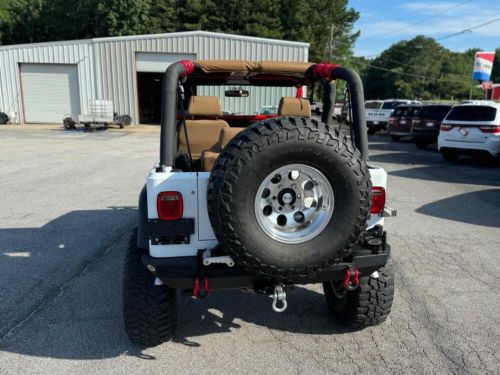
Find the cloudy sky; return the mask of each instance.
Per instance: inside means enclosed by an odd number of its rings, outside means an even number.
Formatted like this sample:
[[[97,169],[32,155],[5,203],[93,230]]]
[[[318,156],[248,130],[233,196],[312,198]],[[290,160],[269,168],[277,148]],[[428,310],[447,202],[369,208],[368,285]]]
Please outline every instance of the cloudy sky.
[[[500,0],[447,0],[443,1],[429,0],[414,1],[380,0],[350,0],[349,5],[360,12],[360,18],[354,28],[362,32],[353,50],[356,56],[375,56],[395,42],[413,37],[420,34],[438,39],[441,44],[454,51],[463,51],[469,48],[476,47],[486,51],[500,47]],[[497,21],[462,34],[449,36],[493,20]]]

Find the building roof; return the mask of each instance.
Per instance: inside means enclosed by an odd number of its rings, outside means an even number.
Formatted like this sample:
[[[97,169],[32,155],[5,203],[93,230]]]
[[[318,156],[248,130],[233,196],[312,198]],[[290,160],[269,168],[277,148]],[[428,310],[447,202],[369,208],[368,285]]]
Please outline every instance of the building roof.
[[[23,48],[36,46],[40,46],[64,44],[91,43],[98,43],[118,41],[136,40],[158,38],[180,37],[195,36],[201,36],[216,37],[228,39],[247,41],[252,41],[262,43],[281,45],[299,47],[310,47],[309,43],[282,40],[240,35],[203,31],[187,31],[183,32],[165,33],[155,34],[133,35],[127,36],[107,37],[75,40],[57,41],[37,43],[33,43],[12,45],[8,45],[0,46],[0,50]]]

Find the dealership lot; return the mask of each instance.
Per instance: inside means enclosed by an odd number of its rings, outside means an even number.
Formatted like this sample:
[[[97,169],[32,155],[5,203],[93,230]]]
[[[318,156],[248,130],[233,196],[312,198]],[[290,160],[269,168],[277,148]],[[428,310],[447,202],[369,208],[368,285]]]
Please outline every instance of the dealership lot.
[[[392,142],[384,135],[370,136],[371,161],[382,166],[389,172],[388,204],[398,210],[398,216],[386,220],[396,271],[396,296],[392,314],[384,325],[349,333],[330,320],[320,285],[299,288],[289,294],[289,309],[281,315],[271,311],[271,299],[235,291],[215,292],[207,302],[196,302],[186,297],[180,299],[177,340],[154,348],[142,350],[130,344],[124,332],[121,314],[121,268],[128,236],[135,222],[137,198],[148,170],[157,157],[158,135],[155,129],[84,133],[32,126],[21,129],[0,127],[0,317],[0,373],[129,373],[206,373],[364,373],[410,372],[431,373],[498,373],[500,369],[500,335],[498,282],[500,273],[500,165],[465,158],[457,163],[446,163],[435,150],[417,150],[413,144]]]

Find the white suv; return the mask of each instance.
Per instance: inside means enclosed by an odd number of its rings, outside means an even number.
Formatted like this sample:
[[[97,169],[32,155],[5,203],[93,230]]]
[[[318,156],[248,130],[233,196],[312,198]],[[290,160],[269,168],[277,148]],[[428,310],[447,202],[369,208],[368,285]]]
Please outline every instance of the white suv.
[[[438,140],[438,148],[445,160],[453,161],[458,159],[460,154],[488,154],[496,158],[500,158],[500,104],[492,101],[475,101],[456,106],[451,110],[441,124]]]

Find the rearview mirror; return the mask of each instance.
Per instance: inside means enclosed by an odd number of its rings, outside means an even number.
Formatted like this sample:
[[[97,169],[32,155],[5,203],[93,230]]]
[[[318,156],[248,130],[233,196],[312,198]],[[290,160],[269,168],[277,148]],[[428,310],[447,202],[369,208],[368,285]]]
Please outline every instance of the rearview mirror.
[[[249,92],[248,90],[238,89],[233,89],[229,90],[226,90],[225,92],[225,96],[228,97],[247,97],[249,96]]]

